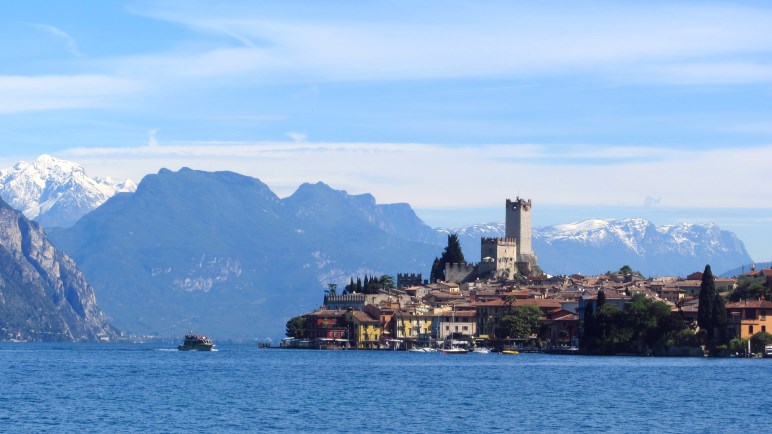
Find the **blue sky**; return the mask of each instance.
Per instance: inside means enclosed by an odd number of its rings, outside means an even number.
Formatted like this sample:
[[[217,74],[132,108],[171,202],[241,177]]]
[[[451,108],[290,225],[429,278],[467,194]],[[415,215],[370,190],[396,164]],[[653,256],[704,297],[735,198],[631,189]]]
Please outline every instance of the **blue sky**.
[[[0,168],[46,153],[81,163],[91,175],[138,179],[163,167],[232,170],[260,178],[281,195],[290,194],[301,182],[321,180],[352,193],[372,192],[379,202],[410,202],[430,225],[449,226],[503,219],[503,199],[517,195],[533,197],[538,226],[591,217],[646,217],[657,223],[714,222],[739,234],[755,260],[772,260],[772,175],[772,6],[765,2],[642,2],[386,1],[380,2],[186,1],[109,2],[105,1],[20,1],[0,6]]]

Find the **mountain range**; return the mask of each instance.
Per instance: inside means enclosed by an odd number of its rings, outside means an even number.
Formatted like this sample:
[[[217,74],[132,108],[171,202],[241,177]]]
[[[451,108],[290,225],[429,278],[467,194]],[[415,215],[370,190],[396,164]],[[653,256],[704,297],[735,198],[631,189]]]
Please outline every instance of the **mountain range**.
[[[0,198],[0,340],[9,339],[39,341],[91,341],[110,340],[116,337],[116,330],[108,325],[103,314],[97,305],[94,291],[71,258],[54,247],[38,223],[30,221],[20,212],[13,209]]]
[[[284,322],[292,316],[319,306],[328,283],[344,283],[350,276],[427,270],[437,252],[438,246],[416,241],[435,234],[423,224],[407,205],[377,205],[371,195],[350,195],[321,183],[301,185],[293,195],[281,200],[260,180],[230,172],[203,172],[184,168],[178,172],[164,170],[144,178],[134,193],[119,193],[69,228],[49,230],[51,237],[77,260],[98,292],[100,304],[110,315],[115,326],[125,331],[145,334],[178,335],[190,330],[203,330],[215,336],[244,337],[254,336],[256,329],[275,336],[282,334]]]
[[[538,257],[540,267],[550,274],[575,274],[594,275],[616,270],[623,265],[628,265],[647,276],[660,276],[667,275],[684,276],[703,269],[706,264],[717,270],[728,270],[751,260],[742,242],[731,232],[722,230],[716,224],[692,224],[686,223],[658,226],[643,218],[608,219],[594,219],[533,229],[532,246]],[[465,226],[454,229],[440,229],[445,233],[457,233],[464,252],[478,252],[480,237],[500,237],[504,235],[504,222]],[[466,254],[467,259],[473,256]]]
[[[370,194],[352,195],[320,183],[301,185],[290,197],[279,198],[260,180],[230,172],[203,172],[185,168],[175,173],[165,169],[144,178],[135,191],[127,181],[123,192],[107,189],[104,194],[113,196],[68,227],[48,227],[47,232],[55,244],[75,259],[95,289],[101,307],[115,326],[127,332],[172,336],[196,329],[215,336],[245,337],[282,335],[284,322],[292,316],[319,306],[327,283],[344,284],[353,276],[422,272],[427,277],[432,260],[441,253],[448,233],[458,233],[468,262],[479,261],[480,237],[503,236],[503,222],[450,229],[435,229],[426,225],[407,204],[378,204]],[[751,261],[741,242],[733,234],[714,225],[679,224],[659,227],[643,219],[593,220],[533,229],[533,243],[541,268],[551,274],[596,274],[629,265],[647,275],[686,275],[710,263],[715,270],[725,270]],[[59,167],[45,171],[37,169],[34,185],[62,185],[61,178],[84,179],[81,166],[42,156],[37,167]],[[74,189],[70,203],[87,202],[77,197]],[[35,172],[20,163],[17,172]]]
[[[26,217],[37,221],[45,227],[65,227],[70,226],[81,217],[96,208],[118,192],[133,192],[137,185],[129,179],[119,182],[106,178],[90,178],[79,164],[55,158],[48,155],[42,155],[31,163],[21,162],[10,168],[0,170],[0,197],[13,207],[23,212]]]

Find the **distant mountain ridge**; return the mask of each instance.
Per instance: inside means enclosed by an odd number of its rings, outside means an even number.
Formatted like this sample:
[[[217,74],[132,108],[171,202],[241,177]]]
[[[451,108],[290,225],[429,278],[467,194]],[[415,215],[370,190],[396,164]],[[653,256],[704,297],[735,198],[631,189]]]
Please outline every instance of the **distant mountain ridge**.
[[[0,197],[13,207],[23,212],[26,217],[37,221],[45,227],[65,227],[70,226],[81,217],[96,208],[118,192],[132,192],[136,190],[136,184],[128,179],[120,182],[107,178],[92,178],[86,175],[85,171],[79,164],[45,155],[41,155],[31,163],[19,162],[11,168],[0,170]]]
[[[639,218],[621,219],[595,219],[534,229],[532,242],[542,269],[552,274],[600,274],[624,265],[629,265],[647,275],[685,275],[702,269],[708,263],[716,270],[726,270],[740,264],[750,262],[750,258],[742,242],[731,232],[722,230],[715,224],[682,224],[657,226],[645,219]],[[454,229],[440,228],[439,233],[458,232],[464,251],[479,252],[479,237],[501,237],[504,232],[504,223],[490,223],[466,226]]]
[[[184,168],[176,172],[165,169],[144,178],[134,193],[118,193],[71,227],[49,229],[51,238],[77,261],[95,289],[101,306],[120,329],[141,334],[179,335],[190,330],[204,330],[212,336],[239,337],[282,334],[285,321],[291,316],[317,308],[328,283],[343,285],[353,276],[420,272],[427,277],[432,260],[441,254],[448,232],[458,232],[468,261],[479,261],[480,236],[503,236],[503,222],[452,229],[430,229],[407,204],[378,204],[371,194],[351,195],[320,182],[302,184],[292,195],[281,200],[261,180],[231,172],[205,172]],[[643,219],[592,220],[534,230],[533,245],[542,268],[551,274],[599,274],[627,264],[647,275],[686,275],[709,264],[719,271],[750,260],[741,242],[734,235],[713,225],[671,225],[658,227]]]
[[[29,220],[0,199],[0,340],[63,341],[93,341],[110,340],[116,337],[116,330],[107,324],[104,315],[97,305],[94,291],[70,257],[55,248],[47,238],[40,225]]]
[[[281,200],[258,179],[229,172],[204,172],[184,168],[177,172],[162,169],[158,174],[145,176],[134,194],[118,194],[69,228],[50,230],[51,237],[77,260],[96,289],[102,306],[114,319],[116,326],[126,331],[145,334],[179,335],[189,330],[204,330],[213,336],[250,337],[257,332],[279,336],[288,317],[319,307],[327,283],[343,284],[353,275],[376,275],[428,269],[438,249],[437,245],[420,242],[421,237],[436,237],[435,233],[423,224],[408,205],[378,205],[370,194],[350,195],[321,183],[301,185],[293,195]]]

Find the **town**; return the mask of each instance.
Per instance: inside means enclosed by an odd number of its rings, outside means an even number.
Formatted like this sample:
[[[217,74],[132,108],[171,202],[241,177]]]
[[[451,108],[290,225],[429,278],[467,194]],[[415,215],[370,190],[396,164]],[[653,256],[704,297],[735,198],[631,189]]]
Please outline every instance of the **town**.
[[[646,277],[627,266],[600,276],[549,276],[539,268],[536,255],[531,248],[531,200],[506,200],[506,234],[504,238],[481,238],[481,261],[475,265],[465,262],[456,236],[451,234],[442,256],[435,259],[429,280],[420,273],[398,274],[396,280],[389,275],[352,278],[339,295],[337,284],[329,284],[321,308],[290,319],[281,346],[286,348],[398,350],[430,351],[451,349],[455,352],[490,351],[689,356],[730,356],[772,355],[772,336],[767,332],[772,324],[772,269],[751,270],[733,278],[714,278],[710,266],[684,277]]]

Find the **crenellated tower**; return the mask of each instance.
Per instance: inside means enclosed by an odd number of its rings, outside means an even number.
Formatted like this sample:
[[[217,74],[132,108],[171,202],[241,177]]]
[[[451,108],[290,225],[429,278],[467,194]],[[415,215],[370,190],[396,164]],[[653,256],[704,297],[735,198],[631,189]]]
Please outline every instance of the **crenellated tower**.
[[[505,230],[505,238],[515,238],[517,246],[516,260],[518,269],[523,273],[530,272],[537,263],[536,257],[532,248],[532,201],[517,197],[514,201],[506,199]]]

